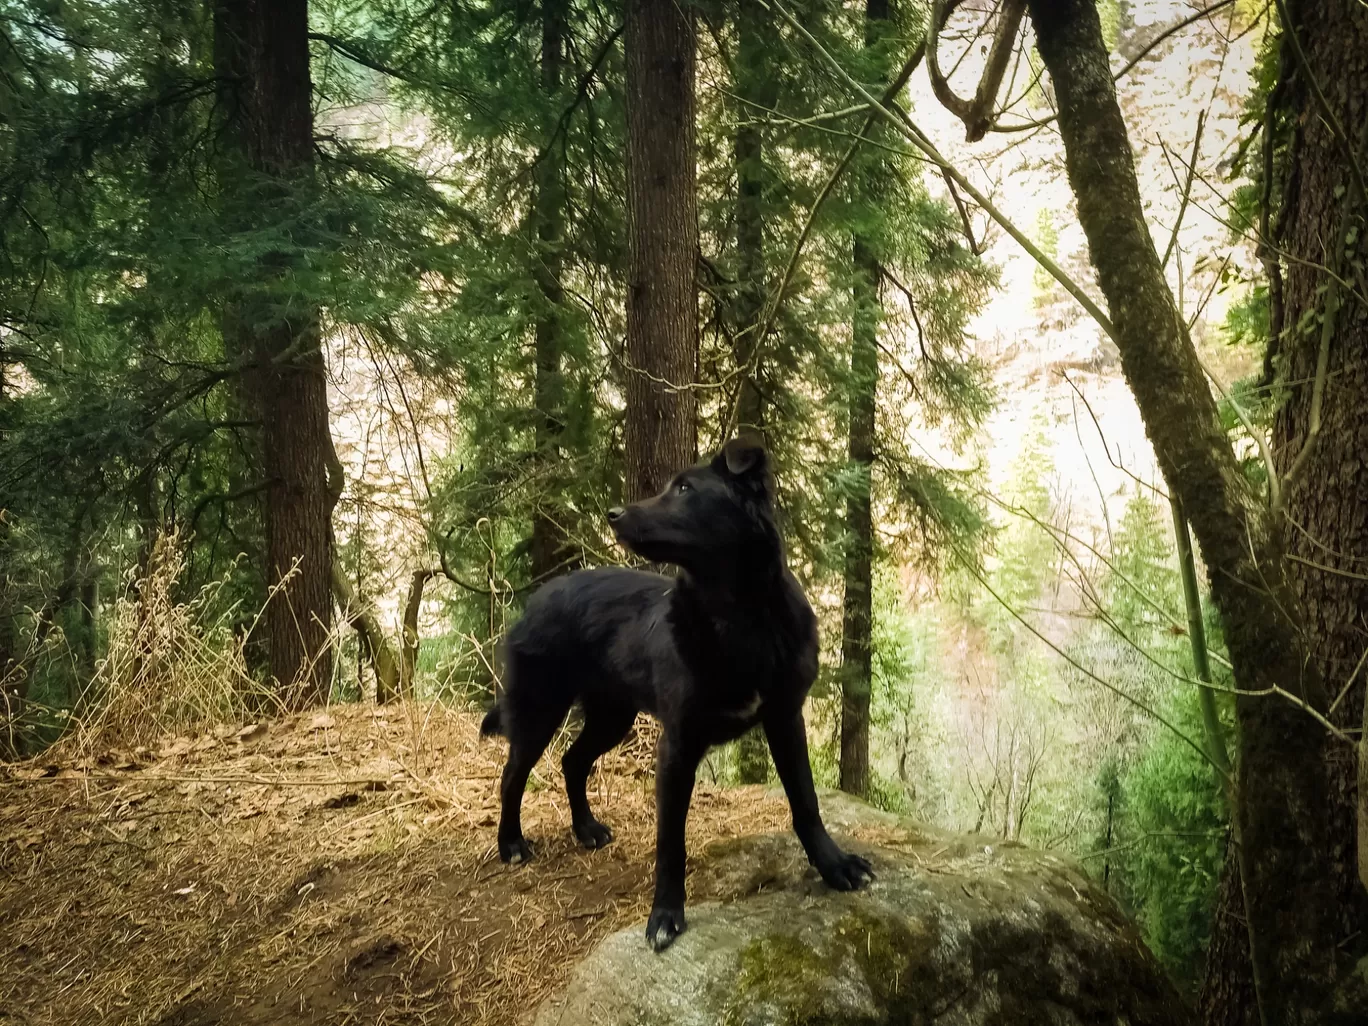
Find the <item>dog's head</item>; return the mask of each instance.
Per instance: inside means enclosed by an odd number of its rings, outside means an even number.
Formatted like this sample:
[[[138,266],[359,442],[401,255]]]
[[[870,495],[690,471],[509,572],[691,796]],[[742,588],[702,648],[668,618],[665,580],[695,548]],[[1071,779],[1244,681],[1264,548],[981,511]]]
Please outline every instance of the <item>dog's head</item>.
[[[767,452],[757,439],[742,437],[730,441],[711,461],[679,472],[658,496],[608,511],[610,523],[620,543],[648,561],[676,564],[693,573],[708,576],[732,572],[740,563],[753,564],[755,560],[779,558],[778,532],[774,524]]]

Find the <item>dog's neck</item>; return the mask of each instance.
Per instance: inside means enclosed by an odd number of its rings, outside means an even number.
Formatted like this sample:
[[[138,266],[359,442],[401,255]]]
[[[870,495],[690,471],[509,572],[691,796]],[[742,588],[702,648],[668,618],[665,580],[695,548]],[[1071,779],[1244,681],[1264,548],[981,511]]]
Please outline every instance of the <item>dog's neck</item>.
[[[778,558],[771,558],[762,563],[756,560],[740,561],[705,574],[689,569],[680,569],[678,592],[681,598],[695,600],[715,615],[720,613],[729,618],[738,614],[749,618],[768,609],[782,593],[786,568],[781,552]]]

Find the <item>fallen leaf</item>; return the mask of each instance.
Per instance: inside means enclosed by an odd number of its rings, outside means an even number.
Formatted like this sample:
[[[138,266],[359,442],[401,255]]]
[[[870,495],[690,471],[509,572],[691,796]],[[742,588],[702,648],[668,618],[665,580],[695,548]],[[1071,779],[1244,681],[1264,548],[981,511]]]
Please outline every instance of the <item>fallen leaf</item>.
[[[157,758],[162,759],[180,756],[188,753],[195,749],[195,742],[187,737],[178,737],[157,752]]]
[[[258,740],[266,736],[268,732],[268,727],[263,723],[253,723],[242,728],[235,734],[235,740],[240,743],[247,743]]]

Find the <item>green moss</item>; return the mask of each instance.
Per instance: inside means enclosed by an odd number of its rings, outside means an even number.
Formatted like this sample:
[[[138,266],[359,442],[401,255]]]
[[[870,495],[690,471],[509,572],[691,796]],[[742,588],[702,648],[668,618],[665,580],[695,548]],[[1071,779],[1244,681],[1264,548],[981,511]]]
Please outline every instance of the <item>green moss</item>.
[[[840,918],[819,950],[793,934],[773,934],[750,943],[741,954],[737,985],[728,1002],[724,1019],[727,1026],[739,1026],[747,1019],[746,1013],[761,1007],[769,1010],[777,1023],[792,1026],[870,1026],[874,1023],[907,1026],[929,1022],[925,997],[935,993],[935,974],[931,953],[939,942],[939,930],[915,932],[902,922],[856,910]],[[865,983],[873,1000],[873,1016],[837,1001],[833,987],[852,972]]]
[[[918,924],[921,928],[914,930],[904,920],[876,916],[862,912],[854,912],[843,918],[837,926],[837,941],[847,951],[850,961],[857,965],[882,1015],[881,1020],[893,1026],[918,1026],[931,1021],[933,1012],[927,1001],[939,992],[933,953],[940,941],[940,931],[935,921]]]
[[[744,1012],[759,1005],[769,1005],[779,1013],[781,1022],[787,1025],[820,1021],[823,1003],[824,981],[830,978],[830,965],[795,935],[774,934],[753,941],[741,952],[739,973],[735,992],[728,1003],[724,1019],[727,1026],[739,1026],[744,1020]]]

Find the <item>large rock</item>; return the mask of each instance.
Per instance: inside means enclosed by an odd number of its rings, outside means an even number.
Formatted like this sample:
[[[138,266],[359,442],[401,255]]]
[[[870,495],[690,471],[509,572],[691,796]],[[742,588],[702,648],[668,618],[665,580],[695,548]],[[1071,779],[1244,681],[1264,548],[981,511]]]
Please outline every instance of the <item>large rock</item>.
[[[811,872],[794,838],[771,834],[717,843],[704,852],[690,878],[689,929],[668,951],[653,955],[639,926],[611,935],[577,967],[566,990],[548,1000],[538,1012],[535,1026],[759,1026],[917,1024],[941,1026],[1055,1024],[1186,1024],[1189,1013],[1130,923],[1106,895],[1068,860],[1013,844],[923,830],[828,793],[822,805],[832,832],[871,858],[879,877],[866,891],[850,894],[832,892]]]

